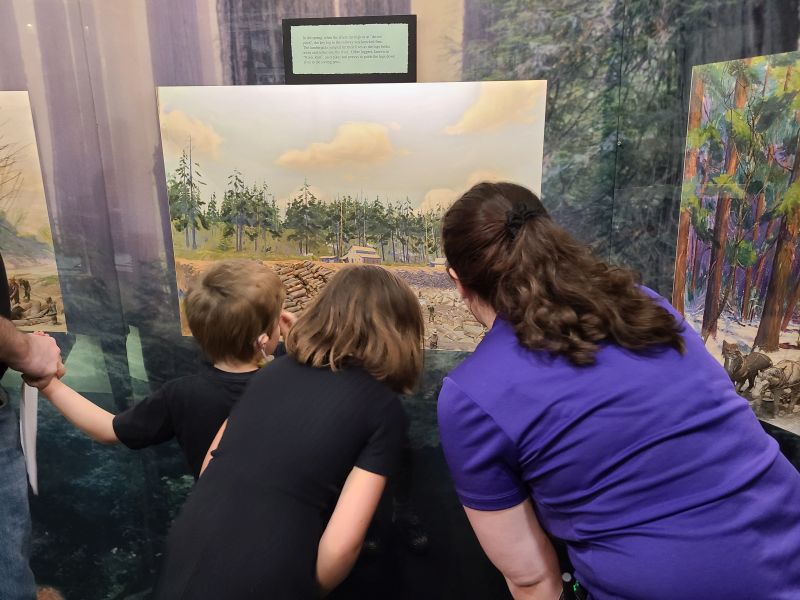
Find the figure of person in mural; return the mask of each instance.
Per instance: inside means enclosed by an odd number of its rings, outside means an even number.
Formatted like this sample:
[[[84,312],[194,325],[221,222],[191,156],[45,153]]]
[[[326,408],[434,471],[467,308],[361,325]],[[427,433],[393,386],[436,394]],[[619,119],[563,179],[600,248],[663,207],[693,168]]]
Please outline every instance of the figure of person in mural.
[[[27,279],[19,279],[19,286],[21,286],[23,290],[23,294],[24,300],[29,301],[31,300],[31,285]]]
[[[445,377],[437,405],[441,443],[459,498],[484,551],[505,577],[514,598],[557,598],[562,585],[551,537],[565,543],[579,583],[593,600],[630,599],[665,600],[705,598],[797,600],[800,589],[800,474],[757,420],[747,401],[739,396],[723,366],[707,351],[704,341],[664,298],[638,283],[630,270],[608,265],[551,218],[534,192],[510,183],[478,183],[447,209],[442,226],[442,241],[451,276],[472,315],[489,330],[474,352]]]
[[[55,302],[52,297],[47,297],[45,311],[44,316],[51,317],[54,324],[58,322],[58,316],[57,306]]]
[[[36,594],[34,579],[29,563],[29,555],[31,528],[26,469],[19,438],[19,423],[4,390],[0,387],[0,597],[4,600],[31,600]],[[12,294],[0,289],[0,378],[8,368],[21,372],[27,383],[35,385],[45,385],[55,377],[61,377],[64,373],[59,348],[51,337],[25,334],[19,332],[8,318],[11,314],[10,299]],[[0,288],[9,284],[1,256],[0,257]]]
[[[26,317],[25,312],[26,314],[24,307],[18,304],[14,306],[11,310],[10,317],[9,317],[12,321],[16,321],[24,319]]]
[[[429,339],[429,348],[432,349],[438,349],[438,343],[439,339],[438,332],[436,329],[434,329]]]
[[[9,295],[12,305],[20,304],[19,284],[13,275],[8,281]]]

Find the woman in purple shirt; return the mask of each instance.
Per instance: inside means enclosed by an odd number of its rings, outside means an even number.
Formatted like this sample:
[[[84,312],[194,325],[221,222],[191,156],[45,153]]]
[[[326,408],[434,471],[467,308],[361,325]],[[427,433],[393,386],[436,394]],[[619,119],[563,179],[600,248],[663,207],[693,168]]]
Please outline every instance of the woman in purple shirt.
[[[593,599],[681,600],[710,598],[795,600],[800,598],[800,476],[766,433],[701,340],[660,296],[636,284],[630,271],[607,266],[552,221],[534,194],[517,185],[483,183],[472,188],[450,208],[443,221],[443,243],[451,274],[472,314],[490,330],[474,353],[445,379],[438,403],[442,443],[461,502],[486,553],[504,575],[514,598],[558,599],[561,586],[556,559],[546,533],[564,541],[580,582]]]

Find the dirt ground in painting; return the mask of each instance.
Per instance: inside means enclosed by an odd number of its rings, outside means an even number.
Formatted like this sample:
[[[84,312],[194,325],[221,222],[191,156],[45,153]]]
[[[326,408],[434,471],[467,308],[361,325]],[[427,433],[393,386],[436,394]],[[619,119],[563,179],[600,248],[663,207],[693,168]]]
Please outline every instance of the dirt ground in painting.
[[[32,265],[18,268],[7,268],[8,279],[14,277],[18,280],[24,279],[30,283],[31,288],[30,301],[25,301],[23,289],[20,287],[20,296],[21,306],[27,309],[27,313],[38,314],[46,307],[46,301],[48,297],[52,298],[56,305],[57,313],[57,323],[53,323],[51,318],[41,319],[26,319],[13,322],[23,331],[36,331],[59,332],[67,331],[61,292],[57,276],[52,265]]]
[[[432,349],[462,351],[472,351],[483,337],[485,330],[471,315],[461,300],[451,280],[442,268],[408,265],[390,266],[382,265],[406,281],[418,295],[425,322],[425,346]],[[344,265],[340,263],[325,263],[303,260],[286,260],[282,261],[261,261],[277,271],[286,285],[288,293],[286,309],[299,313],[333,273]],[[181,303],[191,281],[214,262],[176,258],[177,281]],[[183,313],[181,305],[182,332],[186,335],[190,335]]]
[[[722,317],[718,323],[718,332],[716,338],[709,338],[706,344],[708,351],[723,364],[722,349],[723,341],[738,344],[743,354],[748,354],[752,348],[758,328],[758,322],[749,324]],[[759,419],[800,435],[800,401],[795,405],[793,413],[788,414],[788,406],[782,406],[777,416],[773,416],[771,407],[762,406],[762,393],[766,387],[766,381],[758,376],[753,389],[739,394],[749,402]],[[767,353],[773,364],[786,360],[800,361],[800,327],[790,326],[787,331],[781,332],[780,339],[781,348],[774,352]],[[687,315],[687,318],[695,329],[699,331],[702,321],[702,315]]]

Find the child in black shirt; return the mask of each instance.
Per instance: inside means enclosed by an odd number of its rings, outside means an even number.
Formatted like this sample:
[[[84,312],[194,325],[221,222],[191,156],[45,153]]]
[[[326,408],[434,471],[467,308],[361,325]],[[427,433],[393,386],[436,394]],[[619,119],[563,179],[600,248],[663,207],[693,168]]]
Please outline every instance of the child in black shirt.
[[[202,366],[198,373],[169,381],[151,396],[116,416],[96,405],[55,378],[41,391],[59,411],[78,428],[97,441],[109,444],[121,442],[130,448],[137,449],[161,443],[176,438],[184,453],[194,477],[198,477],[206,453],[217,432],[248,383],[268,355],[275,353],[281,333],[286,333],[293,320],[290,314],[281,311],[285,290],[278,276],[270,267],[251,261],[234,260],[215,263],[188,292],[184,305],[189,328],[210,362]]]

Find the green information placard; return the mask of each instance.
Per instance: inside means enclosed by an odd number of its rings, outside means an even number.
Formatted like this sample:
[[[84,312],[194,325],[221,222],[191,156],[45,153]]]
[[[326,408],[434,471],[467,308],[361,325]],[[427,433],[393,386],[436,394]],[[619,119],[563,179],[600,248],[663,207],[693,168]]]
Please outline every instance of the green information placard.
[[[397,16],[314,19],[284,19],[283,24],[286,83],[416,82],[416,17],[412,15]]]

